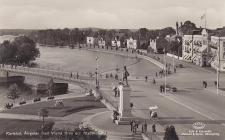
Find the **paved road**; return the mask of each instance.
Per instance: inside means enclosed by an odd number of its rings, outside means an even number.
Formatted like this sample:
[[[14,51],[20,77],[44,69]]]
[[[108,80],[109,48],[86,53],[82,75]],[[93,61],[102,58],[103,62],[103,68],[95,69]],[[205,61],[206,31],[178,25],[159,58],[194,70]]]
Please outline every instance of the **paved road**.
[[[152,85],[151,82],[137,81],[131,81],[130,84],[133,90],[131,99],[137,107],[147,114],[149,114],[148,108],[151,106],[157,105],[159,108],[158,112],[159,118],[157,122],[164,126],[174,124],[178,134],[181,139],[225,139],[225,124],[225,113],[224,109],[225,105],[225,98],[223,93],[218,95],[212,92],[203,89],[202,84],[204,80],[208,82],[208,87],[214,87],[213,83],[216,79],[216,75],[210,69],[204,70],[200,69],[197,67],[184,63],[185,68],[177,69],[177,73],[167,77],[167,82],[177,87],[179,91],[175,93],[159,94],[159,85],[164,82],[164,78],[158,79],[156,85]],[[196,122],[201,122],[205,124],[205,128],[201,130],[209,130],[213,133],[219,133],[219,136],[182,136],[181,133],[189,133],[189,130],[196,130],[191,126]],[[223,73],[220,76],[220,85],[224,85],[224,81],[225,79]],[[168,62],[172,63],[172,59],[168,58],[167,59]]]

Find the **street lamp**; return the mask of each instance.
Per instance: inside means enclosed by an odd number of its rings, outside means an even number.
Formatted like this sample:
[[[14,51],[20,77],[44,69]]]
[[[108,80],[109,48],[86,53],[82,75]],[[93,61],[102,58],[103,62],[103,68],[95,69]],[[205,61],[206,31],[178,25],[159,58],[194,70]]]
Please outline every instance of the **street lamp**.
[[[97,61],[96,65],[97,63],[96,70],[96,86],[99,84],[98,79],[98,57],[96,57],[96,63]]]
[[[166,77],[167,73],[166,68],[166,61],[165,56],[166,48],[164,48],[164,64],[165,76],[165,85],[164,90],[166,95]]]
[[[219,94],[219,76],[220,62],[220,38],[221,32],[220,30],[219,36],[219,40],[218,53],[217,58],[218,56],[218,61],[217,74],[217,94]]]

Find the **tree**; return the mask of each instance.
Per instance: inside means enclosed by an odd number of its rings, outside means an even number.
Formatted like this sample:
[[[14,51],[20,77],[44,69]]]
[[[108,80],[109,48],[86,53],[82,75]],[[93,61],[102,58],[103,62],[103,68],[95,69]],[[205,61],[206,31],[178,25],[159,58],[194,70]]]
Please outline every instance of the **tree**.
[[[148,37],[149,30],[145,28],[141,28],[140,30],[139,28],[140,37],[143,38]]]
[[[16,52],[17,52],[17,48],[15,46],[11,45],[11,42],[7,40],[3,42],[0,46],[0,62],[2,62],[4,66],[4,63],[9,62],[11,62],[15,60]]]
[[[40,53],[39,49],[35,47],[37,46],[36,45],[33,40],[28,37],[24,36],[20,36],[20,37],[15,38],[13,42],[5,41],[1,44],[0,49],[0,59],[4,65],[5,62],[16,62],[23,63],[23,62],[27,63],[31,61],[36,59],[36,57],[39,57]]]
[[[7,97],[8,99],[12,99],[15,105],[15,100],[19,98],[20,96],[20,89],[19,89],[17,84],[14,84],[10,85],[10,86],[7,92]]]
[[[56,91],[56,87],[54,81],[53,83],[53,79],[51,79],[46,86],[47,88],[47,94],[48,92],[49,96],[53,96],[54,92]]]
[[[43,120],[43,122],[45,118],[49,116],[48,115],[49,111],[45,108],[41,108],[41,110],[40,108],[38,114],[40,118],[41,116]]]
[[[167,27],[162,29],[161,28],[159,35],[160,37],[165,38],[166,36],[167,35],[176,34],[175,28],[174,30],[172,27]]]
[[[179,140],[179,136],[178,138],[177,134],[175,130],[175,128],[172,124],[171,126],[167,126],[165,129],[165,133],[163,139],[166,140]]]

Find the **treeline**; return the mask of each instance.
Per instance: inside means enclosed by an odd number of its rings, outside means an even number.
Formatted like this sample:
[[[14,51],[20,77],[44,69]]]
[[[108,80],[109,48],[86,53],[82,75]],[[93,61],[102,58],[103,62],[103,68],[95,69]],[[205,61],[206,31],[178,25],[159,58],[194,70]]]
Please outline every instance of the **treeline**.
[[[77,28],[73,29],[63,28],[65,29],[48,29],[44,30],[34,31],[30,33],[30,37],[37,43],[49,45],[63,46],[65,45],[86,43],[86,37],[92,33],[92,29],[90,28],[85,30],[81,30]],[[169,27],[159,30],[149,30],[145,28],[140,28],[140,29],[136,31],[132,31],[128,29],[121,29],[117,31],[113,29],[111,30],[100,29],[96,32],[95,36],[97,37],[99,35],[103,37],[106,36],[113,38],[116,32],[120,32],[125,33],[129,36],[131,36],[138,40],[145,40],[154,39],[159,36],[164,38],[166,35],[175,34],[175,30],[171,27]],[[146,44],[141,46],[146,49],[146,48],[149,44],[145,43]]]

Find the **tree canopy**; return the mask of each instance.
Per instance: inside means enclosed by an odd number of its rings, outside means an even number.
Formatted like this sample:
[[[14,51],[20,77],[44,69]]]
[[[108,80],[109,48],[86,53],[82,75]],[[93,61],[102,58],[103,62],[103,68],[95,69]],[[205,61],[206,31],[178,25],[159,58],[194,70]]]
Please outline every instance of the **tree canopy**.
[[[163,139],[164,140],[179,140],[179,137],[178,137],[174,126],[172,124],[171,126],[167,126],[165,129],[165,133]]]
[[[15,99],[18,99],[20,96],[20,90],[17,85],[18,84],[14,84],[10,85],[10,86],[7,92],[7,97],[8,99],[12,99],[14,102],[15,104]]]
[[[40,52],[38,48],[36,48],[36,45],[33,40],[26,36],[19,36],[21,37],[16,37],[13,42],[8,41],[4,41],[0,46],[0,60],[3,64],[7,62],[22,63],[24,62],[27,63],[31,61],[36,59],[40,54]]]

